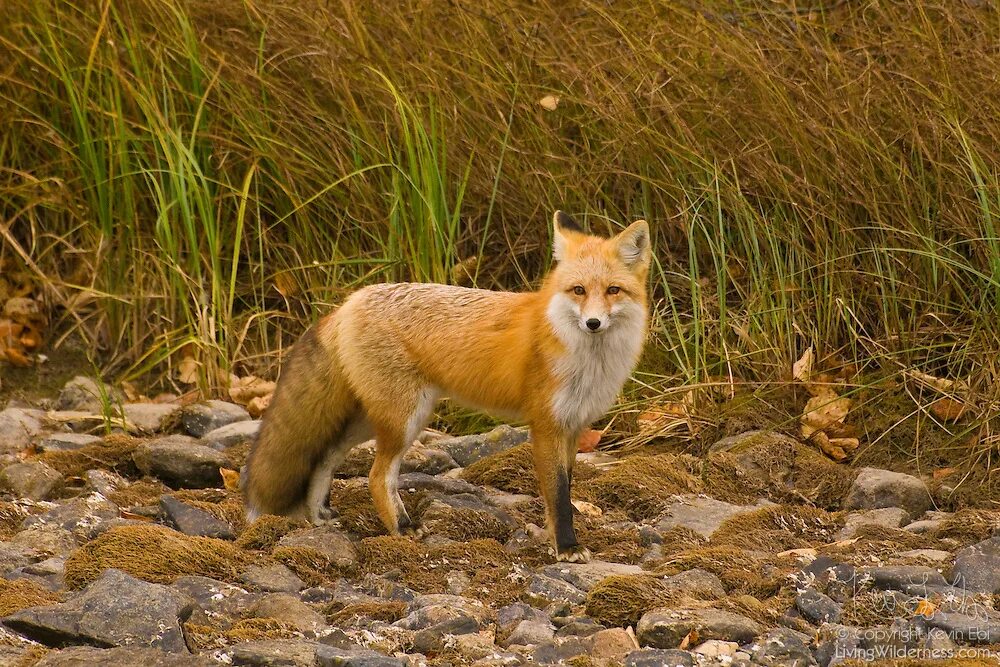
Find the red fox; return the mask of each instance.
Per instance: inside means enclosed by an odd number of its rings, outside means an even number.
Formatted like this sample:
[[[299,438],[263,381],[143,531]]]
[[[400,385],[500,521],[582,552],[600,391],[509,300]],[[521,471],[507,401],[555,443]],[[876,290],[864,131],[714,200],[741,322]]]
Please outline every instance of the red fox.
[[[577,542],[569,493],[579,433],[609,409],[638,360],[644,342],[648,320],[646,286],[651,254],[649,225],[638,220],[611,239],[588,235],[567,213],[554,213],[553,256],[557,263],[536,292],[512,293],[434,284],[382,284],[365,287],[352,294],[337,310],[319,320],[297,342],[286,364],[245,467],[244,490],[250,519],[263,514],[298,516],[317,522],[327,517],[331,475],[351,447],[374,436],[377,451],[368,482],[379,516],[392,535],[415,530],[396,490],[402,456],[426,425],[440,396],[504,416],[526,420],[530,428],[534,464],[559,561],[587,562],[591,553]]]

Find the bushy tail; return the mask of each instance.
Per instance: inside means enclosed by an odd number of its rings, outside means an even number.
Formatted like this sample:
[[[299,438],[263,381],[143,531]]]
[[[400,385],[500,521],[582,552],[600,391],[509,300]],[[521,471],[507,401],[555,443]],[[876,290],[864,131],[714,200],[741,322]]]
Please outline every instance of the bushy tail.
[[[248,515],[251,520],[262,514],[308,517],[307,498],[311,476],[329,448],[335,444],[358,404],[341,370],[334,336],[325,334],[335,323],[335,315],[331,315],[310,328],[295,345],[290,357],[285,363],[270,405],[263,417],[261,428],[249,454],[242,482]]]

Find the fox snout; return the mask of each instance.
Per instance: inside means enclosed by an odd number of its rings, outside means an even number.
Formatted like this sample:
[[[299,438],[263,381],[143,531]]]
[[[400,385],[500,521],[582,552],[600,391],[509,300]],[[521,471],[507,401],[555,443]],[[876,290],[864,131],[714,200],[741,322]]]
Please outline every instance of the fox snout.
[[[586,316],[580,319],[581,328],[591,333],[595,333],[608,328],[608,318],[603,317]]]

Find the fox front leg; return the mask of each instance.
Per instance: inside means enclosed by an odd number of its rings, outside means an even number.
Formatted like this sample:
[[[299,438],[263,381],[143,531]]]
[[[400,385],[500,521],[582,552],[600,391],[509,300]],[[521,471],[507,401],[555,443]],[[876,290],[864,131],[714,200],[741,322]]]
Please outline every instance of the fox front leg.
[[[589,550],[578,543],[573,522],[573,508],[570,498],[573,463],[575,459],[576,437],[562,433],[548,433],[541,429],[532,429],[533,457],[540,488],[545,505],[548,528],[554,540],[557,561],[585,563],[590,561],[591,555]]]

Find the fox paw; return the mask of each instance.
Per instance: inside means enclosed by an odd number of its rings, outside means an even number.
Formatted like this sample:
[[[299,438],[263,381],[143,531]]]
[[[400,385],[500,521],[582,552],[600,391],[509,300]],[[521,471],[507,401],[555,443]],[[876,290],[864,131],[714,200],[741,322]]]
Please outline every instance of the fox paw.
[[[559,549],[557,553],[557,561],[561,562],[580,563],[586,563],[590,562],[592,557],[589,549],[580,545],[573,546]]]

